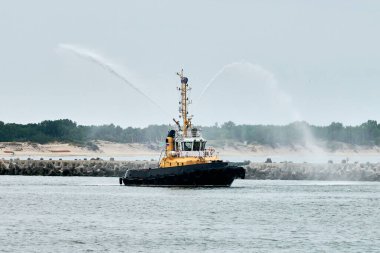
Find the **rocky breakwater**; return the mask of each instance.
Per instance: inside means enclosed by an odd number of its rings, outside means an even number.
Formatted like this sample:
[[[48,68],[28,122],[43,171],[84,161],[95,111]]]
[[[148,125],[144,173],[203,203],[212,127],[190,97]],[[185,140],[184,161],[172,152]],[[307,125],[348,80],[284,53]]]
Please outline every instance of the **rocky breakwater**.
[[[157,166],[157,161],[114,161],[92,160],[77,160],[73,161],[53,160],[26,160],[12,159],[10,160],[0,160],[0,175],[28,175],[32,176],[36,175],[43,176],[99,176],[120,177],[124,175],[127,169],[134,169],[153,168]]]
[[[352,163],[333,164],[331,163],[321,164],[285,162],[281,163],[253,163],[248,161],[243,163],[230,163],[234,165],[243,166],[246,170],[246,179],[273,180],[332,180],[363,181],[380,181],[380,163],[364,163],[366,164]],[[116,161],[112,160],[108,161],[92,159],[90,160],[76,160],[72,161],[58,160],[26,160],[14,159],[6,160],[2,159],[0,162],[0,175],[61,176],[99,176],[120,177],[124,175],[127,169],[136,169],[153,168],[157,167],[157,161]]]
[[[356,163],[349,163],[335,164],[329,163],[323,164],[293,163],[286,162],[282,163],[250,163],[244,166],[246,170],[246,179],[253,179],[276,180],[325,180],[348,181],[380,181],[380,163],[373,164],[369,163],[362,164]]]

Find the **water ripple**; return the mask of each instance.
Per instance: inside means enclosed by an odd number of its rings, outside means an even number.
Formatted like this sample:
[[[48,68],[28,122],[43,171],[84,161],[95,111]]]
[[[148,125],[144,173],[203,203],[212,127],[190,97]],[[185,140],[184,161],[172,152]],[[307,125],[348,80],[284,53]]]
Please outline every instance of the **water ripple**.
[[[151,188],[118,186],[118,178],[92,178],[28,177],[1,176],[0,185],[0,252],[7,252],[126,252],[275,252],[376,252],[380,247],[380,218],[378,214],[380,207],[380,183],[354,182],[269,181],[237,180],[231,188]]]

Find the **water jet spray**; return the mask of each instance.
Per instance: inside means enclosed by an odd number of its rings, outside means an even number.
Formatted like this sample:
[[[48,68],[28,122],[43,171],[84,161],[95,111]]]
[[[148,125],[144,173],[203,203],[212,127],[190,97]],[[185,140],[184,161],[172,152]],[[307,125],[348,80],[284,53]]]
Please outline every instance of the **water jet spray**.
[[[282,101],[283,105],[287,108],[292,117],[293,121],[301,121],[302,118],[299,112],[295,107],[293,103],[290,95],[284,91],[278,86],[278,82],[273,74],[258,64],[255,64],[245,61],[244,61],[230,63],[225,65],[207,82],[199,96],[194,107],[195,110],[202,99],[204,95],[208,90],[217,80],[224,73],[228,70],[238,70],[242,72],[245,72],[251,75],[257,75],[261,77],[269,87],[270,91],[278,100]],[[304,141],[306,147],[313,152],[318,153],[324,153],[324,150],[318,146],[312,132],[309,127],[304,124],[300,124],[299,130],[302,134]]]
[[[159,104],[146,94],[142,91],[135,85],[126,78],[126,77],[116,70],[116,65],[105,59],[105,58],[98,54],[92,51],[76,46],[68,44],[59,44],[57,48],[69,51],[79,57],[90,61],[96,64],[115,76],[117,77],[130,87],[132,88],[141,95],[150,101],[153,105],[157,106],[160,110],[168,115],[170,114],[164,110]]]

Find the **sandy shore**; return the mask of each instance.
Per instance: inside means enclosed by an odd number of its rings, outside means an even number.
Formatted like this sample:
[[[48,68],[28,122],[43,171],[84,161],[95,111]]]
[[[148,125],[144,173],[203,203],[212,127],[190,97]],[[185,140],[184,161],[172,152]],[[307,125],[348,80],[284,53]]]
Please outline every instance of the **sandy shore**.
[[[126,144],[101,141],[95,143],[99,149],[97,150],[93,150],[89,148],[66,143],[57,143],[41,144],[20,142],[4,143],[0,143],[0,157],[19,156],[49,156],[53,157],[76,156],[89,156],[87,157],[106,156],[114,157],[123,156],[138,156],[159,155],[161,151],[157,145],[139,144],[140,143]]]
[[[99,148],[95,150],[90,147],[83,147],[66,143],[58,143],[40,144],[25,142],[16,142],[0,143],[0,158],[19,157],[39,157],[73,157],[77,156],[86,157],[150,157],[158,158],[164,147],[157,144],[145,144],[135,143],[127,144],[102,141],[97,141],[93,143]],[[380,147],[351,146],[340,144],[338,148],[332,151],[326,148],[314,147],[293,146],[289,147],[275,147],[237,143],[214,143],[210,142],[216,149],[221,157],[261,157],[281,157],[280,159],[286,159],[282,157],[317,156],[323,157],[323,161],[327,162],[330,156],[353,157],[379,157],[380,161]]]

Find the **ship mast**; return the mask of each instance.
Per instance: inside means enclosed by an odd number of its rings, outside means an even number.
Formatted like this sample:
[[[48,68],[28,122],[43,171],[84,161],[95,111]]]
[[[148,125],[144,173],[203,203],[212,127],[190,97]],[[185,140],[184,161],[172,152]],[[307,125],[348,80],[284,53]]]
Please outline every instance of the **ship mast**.
[[[187,131],[191,126],[191,117],[188,117],[188,106],[191,102],[187,96],[187,92],[191,89],[188,84],[188,78],[183,76],[183,68],[180,73],[179,71],[177,74],[181,79],[181,85],[178,89],[181,93],[181,98],[179,111],[180,113],[180,119],[182,116],[183,122],[182,130],[184,138],[185,137],[187,137]],[[176,122],[180,129],[180,126],[178,121],[176,121]]]

